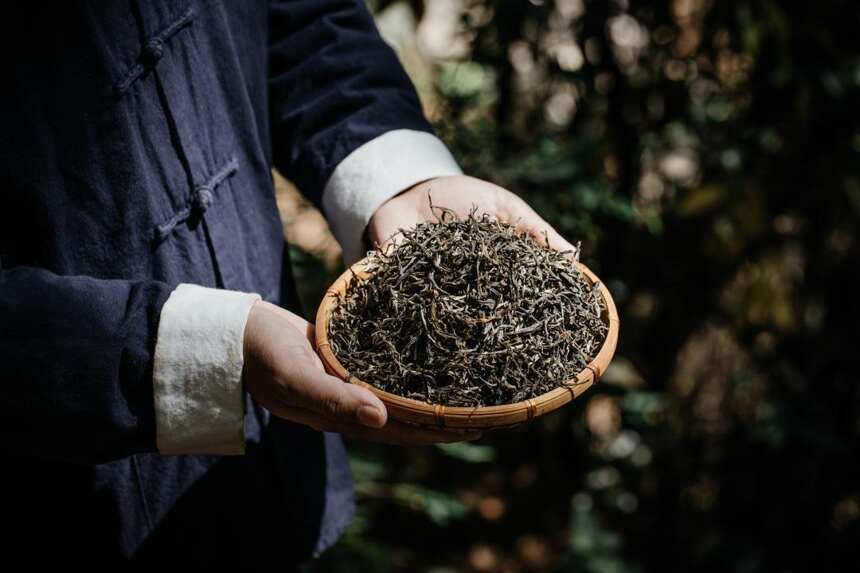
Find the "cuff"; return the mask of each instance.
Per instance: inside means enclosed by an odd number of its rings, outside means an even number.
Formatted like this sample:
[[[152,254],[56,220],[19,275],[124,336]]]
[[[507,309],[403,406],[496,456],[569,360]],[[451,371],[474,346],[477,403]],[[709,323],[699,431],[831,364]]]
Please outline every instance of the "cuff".
[[[385,201],[412,186],[432,178],[450,175],[460,175],[462,171],[445,145],[434,135],[426,132],[404,129],[399,129],[387,132],[357,148],[339,163],[326,185],[322,198],[323,207],[335,236],[342,246],[344,262],[348,265],[361,258],[366,250],[362,239],[364,231],[372,215]]]
[[[153,377],[157,448],[161,454],[243,454],[245,450],[244,431],[244,393],[242,383],[244,329],[251,306],[260,299],[260,295],[207,288],[189,284],[181,284],[171,294],[161,311],[154,360]]]

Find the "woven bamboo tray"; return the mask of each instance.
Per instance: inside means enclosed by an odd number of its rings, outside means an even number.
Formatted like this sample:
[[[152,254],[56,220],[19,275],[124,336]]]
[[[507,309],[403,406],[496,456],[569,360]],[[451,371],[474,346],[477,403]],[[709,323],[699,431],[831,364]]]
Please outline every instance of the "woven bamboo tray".
[[[355,264],[338,278],[326,292],[317,313],[315,325],[315,334],[317,350],[326,369],[329,373],[351,383],[365,387],[378,396],[386,406],[390,417],[399,421],[426,427],[457,429],[484,429],[508,427],[524,423],[554,410],[578,397],[597,381],[606,370],[616,350],[620,322],[614,302],[609,292],[595,274],[582,263],[577,263],[578,267],[592,284],[598,283],[598,289],[605,302],[606,310],[603,318],[608,325],[607,336],[594,360],[574,378],[556,389],[531,399],[504,405],[480,407],[453,407],[428,403],[399,396],[379,389],[368,383],[350,375],[332,352],[328,338],[328,323],[332,310],[344,293],[350,279],[354,274],[364,280],[370,275],[365,269],[366,259]]]

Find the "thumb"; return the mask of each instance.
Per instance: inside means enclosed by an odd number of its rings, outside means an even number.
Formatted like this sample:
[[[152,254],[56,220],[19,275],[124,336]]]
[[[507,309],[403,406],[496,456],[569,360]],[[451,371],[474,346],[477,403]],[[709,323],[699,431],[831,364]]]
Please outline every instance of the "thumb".
[[[511,194],[510,199],[512,203],[509,209],[508,217],[511,222],[516,224],[521,230],[526,232],[540,243],[548,242],[550,247],[559,251],[573,251],[577,249],[559,233],[524,201],[520,198]]]

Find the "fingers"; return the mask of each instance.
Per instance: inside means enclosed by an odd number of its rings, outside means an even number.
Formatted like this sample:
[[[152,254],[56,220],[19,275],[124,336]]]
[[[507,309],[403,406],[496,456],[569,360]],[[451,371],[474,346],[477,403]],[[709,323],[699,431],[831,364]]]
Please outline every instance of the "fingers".
[[[508,209],[508,220],[512,222],[518,221],[517,226],[522,230],[528,232],[533,238],[542,243],[547,240],[550,247],[559,251],[574,251],[575,247],[565,239],[550,225],[534,211],[531,207],[518,197],[511,195],[511,203]]]
[[[257,399],[265,400],[265,404],[270,410],[291,407],[302,408],[344,423],[354,423],[376,428],[386,425],[387,413],[382,402],[371,392],[361,387],[346,383],[326,373],[319,357],[313,348],[314,331],[312,325],[295,314],[268,303],[254,305],[253,323],[250,327],[250,352],[246,351],[248,362],[246,370],[246,383]]]
[[[333,420],[376,428],[384,426],[387,420],[386,408],[380,400],[369,390],[345,382],[326,373],[324,367],[311,342],[314,336],[313,327],[307,322],[290,312],[267,303],[257,303],[252,308],[245,336],[245,353],[244,382],[249,392],[271,411],[276,412],[292,407],[304,409]]]
[[[387,420],[387,411],[380,399],[367,389],[347,383],[308,364],[295,364],[289,374],[289,380],[281,386],[282,401],[283,405],[303,409],[340,423],[361,425],[376,428],[384,426]]]
[[[293,345],[290,352],[291,360],[285,369],[282,382],[278,386],[278,397],[266,405],[273,414],[313,427],[319,430],[346,434],[361,439],[396,444],[423,444],[444,443],[475,439],[481,435],[475,432],[468,432],[422,429],[388,420],[386,408],[380,399],[367,389],[341,380],[328,374],[312,358],[316,357],[308,346],[307,351],[314,356],[305,356]],[[302,326],[309,341],[313,341],[313,326],[287,311],[283,311],[284,318],[295,317],[290,326],[300,332]],[[303,340],[298,346],[305,345]]]
[[[442,430],[421,428],[390,420],[382,428],[371,428],[354,423],[345,422],[326,417],[315,412],[301,408],[289,407],[280,407],[271,411],[275,415],[313,428],[319,431],[338,433],[350,438],[367,441],[397,445],[427,445],[439,443],[448,443],[473,440],[482,436],[481,432],[470,430]]]

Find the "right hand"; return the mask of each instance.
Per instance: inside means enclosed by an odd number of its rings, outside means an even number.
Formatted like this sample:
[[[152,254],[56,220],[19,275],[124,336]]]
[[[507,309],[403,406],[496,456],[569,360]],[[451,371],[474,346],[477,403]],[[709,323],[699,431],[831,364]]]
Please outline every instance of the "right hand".
[[[471,440],[480,437],[480,432],[461,432],[419,428],[388,420],[386,408],[379,398],[366,389],[327,374],[321,361],[313,347],[314,327],[302,318],[273,304],[258,301],[251,308],[245,330],[243,381],[246,389],[256,401],[276,416],[309,426],[319,431],[334,432],[361,439],[388,443],[420,445]]]

